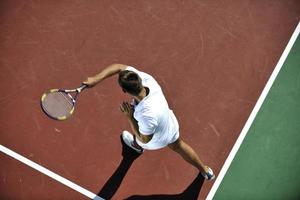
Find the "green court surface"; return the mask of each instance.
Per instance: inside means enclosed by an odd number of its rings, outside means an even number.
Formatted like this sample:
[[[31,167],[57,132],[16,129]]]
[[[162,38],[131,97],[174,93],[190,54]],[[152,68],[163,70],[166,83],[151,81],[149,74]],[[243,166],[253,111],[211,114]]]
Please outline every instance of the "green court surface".
[[[300,37],[298,36],[274,83],[244,140],[231,165],[217,191],[213,199],[218,200],[230,199],[257,200],[263,199],[270,200],[300,200],[300,96]]]

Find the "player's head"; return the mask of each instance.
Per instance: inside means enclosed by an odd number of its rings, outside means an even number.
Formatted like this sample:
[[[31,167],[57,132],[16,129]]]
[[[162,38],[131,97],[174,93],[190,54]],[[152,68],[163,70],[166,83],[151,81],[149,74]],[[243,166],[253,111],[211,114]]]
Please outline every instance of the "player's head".
[[[132,71],[126,70],[122,70],[124,71],[119,72],[119,76],[118,80],[119,84],[124,92],[126,92],[134,96],[136,96],[142,91],[143,87],[141,78],[138,75],[138,74]]]

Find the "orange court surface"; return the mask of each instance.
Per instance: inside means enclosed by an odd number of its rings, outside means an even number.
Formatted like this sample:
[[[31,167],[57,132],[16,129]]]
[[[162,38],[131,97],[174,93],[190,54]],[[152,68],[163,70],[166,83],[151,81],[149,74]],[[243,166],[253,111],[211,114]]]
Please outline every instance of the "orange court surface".
[[[0,75],[1,79],[0,114],[0,144],[82,187],[80,191],[84,189],[105,199],[205,199],[214,182],[204,181],[199,172],[168,148],[154,151],[147,151],[140,156],[129,151],[120,141],[120,135],[123,130],[130,130],[129,124],[120,111],[119,106],[123,100],[131,100],[122,91],[118,85],[116,77],[111,78],[96,86],[85,90],[79,96],[74,115],[64,121],[56,121],[47,117],[40,108],[40,97],[47,90],[53,88],[75,88],[88,77],[100,72],[105,67],[113,63],[127,64],[152,75],[161,85],[170,107],[178,118],[182,138],[193,147],[203,161],[212,168],[217,176],[241,130],[299,20],[300,4],[299,0],[241,0],[205,1],[191,0],[131,0],[76,0],[72,1],[32,0],[1,0],[0,5]],[[0,199],[7,200],[64,199],[81,200],[90,198],[86,195],[81,193],[1,152],[0,155]]]

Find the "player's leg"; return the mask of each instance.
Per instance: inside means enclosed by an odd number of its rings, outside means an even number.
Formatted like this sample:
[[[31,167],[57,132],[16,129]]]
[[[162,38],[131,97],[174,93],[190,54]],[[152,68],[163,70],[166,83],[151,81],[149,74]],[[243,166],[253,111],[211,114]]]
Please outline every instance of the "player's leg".
[[[193,149],[181,139],[179,137],[179,139],[174,142],[174,143],[168,145],[169,148],[181,155],[183,159],[194,166],[202,172],[206,173],[208,169],[208,167],[203,164],[199,157]]]
[[[215,176],[212,170],[207,166],[203,164],[199,157],[193,149],[181,139],[179,138],[174,142],[168,145],[168,147],[182,156],[184,160],[185,160],[189,163],[197,168],[201,173],[204,177],[205,179],[210,180],[214,179],[215,177]]]

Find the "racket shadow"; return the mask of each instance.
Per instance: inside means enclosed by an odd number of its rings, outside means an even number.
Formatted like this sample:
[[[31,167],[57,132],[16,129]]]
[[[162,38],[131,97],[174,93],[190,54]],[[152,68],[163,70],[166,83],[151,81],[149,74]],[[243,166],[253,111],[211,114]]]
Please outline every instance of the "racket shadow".
[[[135,160],[141,155],[126,145],[120,137],[122,145],[122,154],[123,158],[121,162],[118,167],[102,188],[97,195],[107,200],[111,199],[117,191],[121,184],[128,171]],[[176,194],[164,194],[142,195],[133,195],[125,199],[127,200],[167,200],[187,200],[185,199],[193,200],[197,200],[201,189],[204,182],[204,179],[199,172],[197,177],[193,181],[182,193]]]

